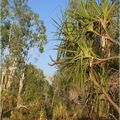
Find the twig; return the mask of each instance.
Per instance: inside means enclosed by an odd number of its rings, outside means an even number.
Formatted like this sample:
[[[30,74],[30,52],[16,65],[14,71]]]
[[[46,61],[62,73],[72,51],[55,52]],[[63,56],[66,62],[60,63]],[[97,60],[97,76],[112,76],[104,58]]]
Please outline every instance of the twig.
[[[28,110],[30,110],[24,105],[20,105],[16,107],[17,109],[24,108]]]
[[[52,66],[63,63],[63,62],[59,60],[54,60],[50,55],[50,58],[53,63],[54,64],[49,64],[48,62],[48,65]]]
[[[117,119],[113,114],[108,114],[114,118],[114,120],[118,120]]]

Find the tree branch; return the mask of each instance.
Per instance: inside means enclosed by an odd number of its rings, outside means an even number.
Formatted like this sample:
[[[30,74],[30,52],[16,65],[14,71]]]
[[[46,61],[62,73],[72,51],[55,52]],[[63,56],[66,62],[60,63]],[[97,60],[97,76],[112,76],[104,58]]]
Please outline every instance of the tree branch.
[[[93,82],[103,93],[109,102],[120,115],[120,109],[118,105],[113,101],[109,95],[105,90],[104,88],[99,85],[99,84],[95,79],[92,74],[91,72],[90,75],[90,80],[93,81]]]
[[[120,56],[111,56],[113,57],[103,58],[104,59],[94,58],[98,60],[97,62],[93,62],[92,65],[98,64],[112,59],[120,59]]]

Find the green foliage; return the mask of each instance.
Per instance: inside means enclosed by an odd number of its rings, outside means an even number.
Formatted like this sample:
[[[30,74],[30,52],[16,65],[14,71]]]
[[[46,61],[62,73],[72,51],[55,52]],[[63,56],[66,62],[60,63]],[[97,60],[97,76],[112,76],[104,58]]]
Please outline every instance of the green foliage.
[[[45,78],[43,71],[32,64],[28,64],[28,59],[29,61],[31,55],[30,51],[36,47],[37,47],[40,53],[44,51],[43,47],[47,42],[45,33],[46,31],[43,21],[40,20],[38,15],[32,11],[27,4],[28,0],[2,0],[0,4],[1,4],[1,24],[2,34],[1,38],[2,46],[3,73],[4,73],[3,77],[2,96],[1,100],[2,102],[2,118],[8,117],[11,120],[81,120],[86,120],[109,119],[118,118],[118,114],[116,111],[116,109],[109,99],[117,106],[119,101],[118,96],[119,91],[117,83],[118,83],[118,72],[119,44],[118,40],[119,36],[118,31],[118,11],[119,5],[117,0],[113,1],[109,0],[101,0],[98,2],[95,0],[71,0],[68,7],[65,12],[62,19],[60,19],[60,24],[53,19],[56,25],[57,29],[55,33],[60,41],[60,43],[56,48],[58,52],[57,59],[56,61],[52,60],[54,64],[58,64],[56,73],[52,79],[52,83],[49,83]],[[10,86],[6,88],[9,80],[11,82]],[[19,95],[19,90],[22,85],[22,88]],[[20,104],[18,107],[18,100],[20,100]],[[107,93],[108,97],[105,97]]]
[[[2,62],[3,68],[3,73],[1,83],[2,90],[0,94],[2,93],[2,99],[0,105],[3,106],[3,117],[6,113],[12,114],[12,110],[13,112],[13,119],[18,115],[23,116],[23,114],[20,110],[14,111],[15,108],[16,109],[18,102],[18,94],[20,94],[20,97],[22,104],[29,107],[30,104],[33,104],[34,108],[32,109],[30,113],[35,113],[31,116],[33,117],[37,116],[38,118],[39,114],[35,112],[39,112],[43,106],[44,101],[45,97],[42,93],[43,88],[44,84],[48,84],[49,83],[45,82],[45,78],[42,71],[37,69],[32,65],[28,65],[28,61],[30,58],[32,49],[36,48],[40,51],[38,52],[43,52],[43,46],[47,43],[46,36],[46,29],[42,20],[40,20],[38,15],[31,10],[27,3],[29,1],[25,0],[2,0],[0,1],[1,9],[1,25],[0,23],[1,31],[2,55],[3,55],[2,59],[3,63]],[[35,108],[34,104],[41,99],[41,103]],[[38,88],[38,92],[36,92],[36,88]],[[23,84],[23,88],[22,88],[21,84]],[[23,83],[21,82],[23,79]],[[20,92],[21,87],[22,89]],[[30,108],[32,108],[31,105]]]
[[[42,71],[38,69],[37,69],[32,65],[28,65],[26,71],[25,79],[24,84],[25,84],[24,87],[25,88],[23,94],[24,101],[26,101],[28,103],[34,100],[42,98],[43,95],[42,95],[44,87],[45,79],[45,78]]]
[[[28,50],[31,48],[36,46],[37,47],[42,51],[39,52],[42,52],[43,46],[47,42],[46,40],[46,36],[45,34],[46,30],[44,26],[43,21],[39,20],[39,16],[35,13],[28,7],[27,2],[26,0],[25,1],[19,0],[21,1],[11,0],[13,1],[6,0],[2,0],[1,3],[1,25],[2,41],[3,49],[6,49],[6,45],[9,45],[9,49],[15,56],[20,55],[18,54],[24,55],[28,54]]]
[[[67,118],[67,114],[66,107],[60,103],[59,103],[54,107],[53,112],[53,120],[60,119],[58,120],[62,119],[66,119]]]
[[[60,20],[60,24],[58,23],[54,20],[59,29],[56,33],[57,36],[58,34],[59,41],[61,38],[61,42],[57,48],[58,52],[57,62],[56,63],[60,64],[58,69],[59,69],[60,74],[62,71],[63,80],[69,81],[67,85],[68,86],[72,84],[76,86],[81,89],[85,88],[84,94],[85,98],[84,101],[91,101],[85,103],[84,106],[89,105],[88,109],[90,113],[90,111],[92,112],[88,115],[92,120],[91,115],[94,111],[96,113],[97,117],[101,117],[104,116],[108,117],[110,113],[106,110],[107,108],[105,107],[106,103],[104,100],[102,100],[100,96],[104,95],[103,94],[101,90],[103,86],[108,93],[108,95],[111,90],[110,85],[110,77],[112,73],[111,69],[114,69],[115,71],[119,70],[115,66],[118,65],[114,62],[119,60],[111,59],[109,60],[109,57],[114,57],[119,58],[119,53],[114,51],[118,51],[118,47],[119,43],[115,43],[117,40],[119,36],[117,34],[118,26],[117,22],[118,16],[118,8],[119,6],[117,1],[112,2],[109,0],[101,0],[99,4],[95,0],[91,0],[83,1],[85,0],[81,0],[79,1],[71,1],[69,7],[66,11],[65,14],[65,18],[62,20]],[[91,73],[95,81],[92,81],[91,76],[90,78]],[[100,85],[99,89],[97,85],[97,88],[95,82],[96,82]],[[101,62],[105,59],[108,59],[104,61],[104,63]],[[104,38],[109,36],[112,38]],[[118,106],[118,102],[115,101],[115,102]],[[102,114],[98,112],[101,112],[105,114],[100,115]],[[114,64],[111,65],[112,61]],[[91,96],[89,97],[87,99],[87,96]],[[113,40],[111,43],[111,39]],[[61,89],[61,87],[58,88]],[[112,98],[114,101],[113,97]],[[100,102],[103,101],[102,103]]]

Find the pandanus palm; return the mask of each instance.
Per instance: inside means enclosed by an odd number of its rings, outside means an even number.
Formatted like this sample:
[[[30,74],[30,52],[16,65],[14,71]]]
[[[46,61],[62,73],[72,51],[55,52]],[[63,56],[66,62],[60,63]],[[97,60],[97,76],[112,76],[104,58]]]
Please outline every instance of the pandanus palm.
[[[92,0],[80,0],[78,1],[71,1],[69,7],[66,11],[64,20],[61,21],[61,24],[56,23],[58,26],[58,32],[55,34],[58,34],[61,39],[61,42],[57,49],[58,49],[58,54],[57,61],[51,60],[56,64],[60,64],[59,67],[64,73],[69,75],[67,80],[71,80],[75,83],[79,84],[80,87],[87,86],[88,88],[88,92],[91,97],[89,97],[91,106],[91,109],[95,112],[99,113],[99,116],[101,116],[99,112],[104,111],[102,112],[110,113],[108,112],[108,108],[104,108],[105,102],[106,101],[107,101],[113,106],[112,108],[119,112],[119,110],[118,103],[113,102],[108,93],[110,92],[110,84],[109,86],[110,81],[109,77],[111,73],[111,69],[117,71],[118,67],[114,67],[116,66],[114,65],[118,63],[119,54],[118,56],[118,47],[120,44],[118,41],[118,11],[119,5],[117,0],[112,2],[111,0],[102,0],[98,1]],[[105,100],[101,99],[101,96],[105,96]],[[103,107],[99,107],[102,106],[103,102],[104,103]]]

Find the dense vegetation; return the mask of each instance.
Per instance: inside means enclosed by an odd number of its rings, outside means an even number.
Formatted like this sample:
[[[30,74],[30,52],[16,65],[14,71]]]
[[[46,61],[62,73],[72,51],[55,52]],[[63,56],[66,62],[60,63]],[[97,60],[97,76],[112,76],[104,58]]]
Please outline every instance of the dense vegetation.
[[[51,62],[50,66],[57,65],[57,70],[55,74],[52,78],[52,83],[47,82],[42,70],[38,69],[33,65],[28,63],[31,56],[31,49],[38,48],[39,52],[44,52],[43,48],[47,41],[46,38],[46,30],[43,23],[39,18],[40,17],[30,9],[27,4],[27,0],[1,0],[1,35],[2,48],[2,71],[0,89],[0,117],[4,120],[74,120],[118,120],[120,111],[119,102],[119,88],[118,84],[119,74],[119,31],[118,16],[119,2],[116,0],[100,0],[96,2],[96,0],[70,0],[68,7],[59,22],[54,20],[57,30],[55,34],[60,43],[57,47],[58,54],[56,60],[51,59]]]

